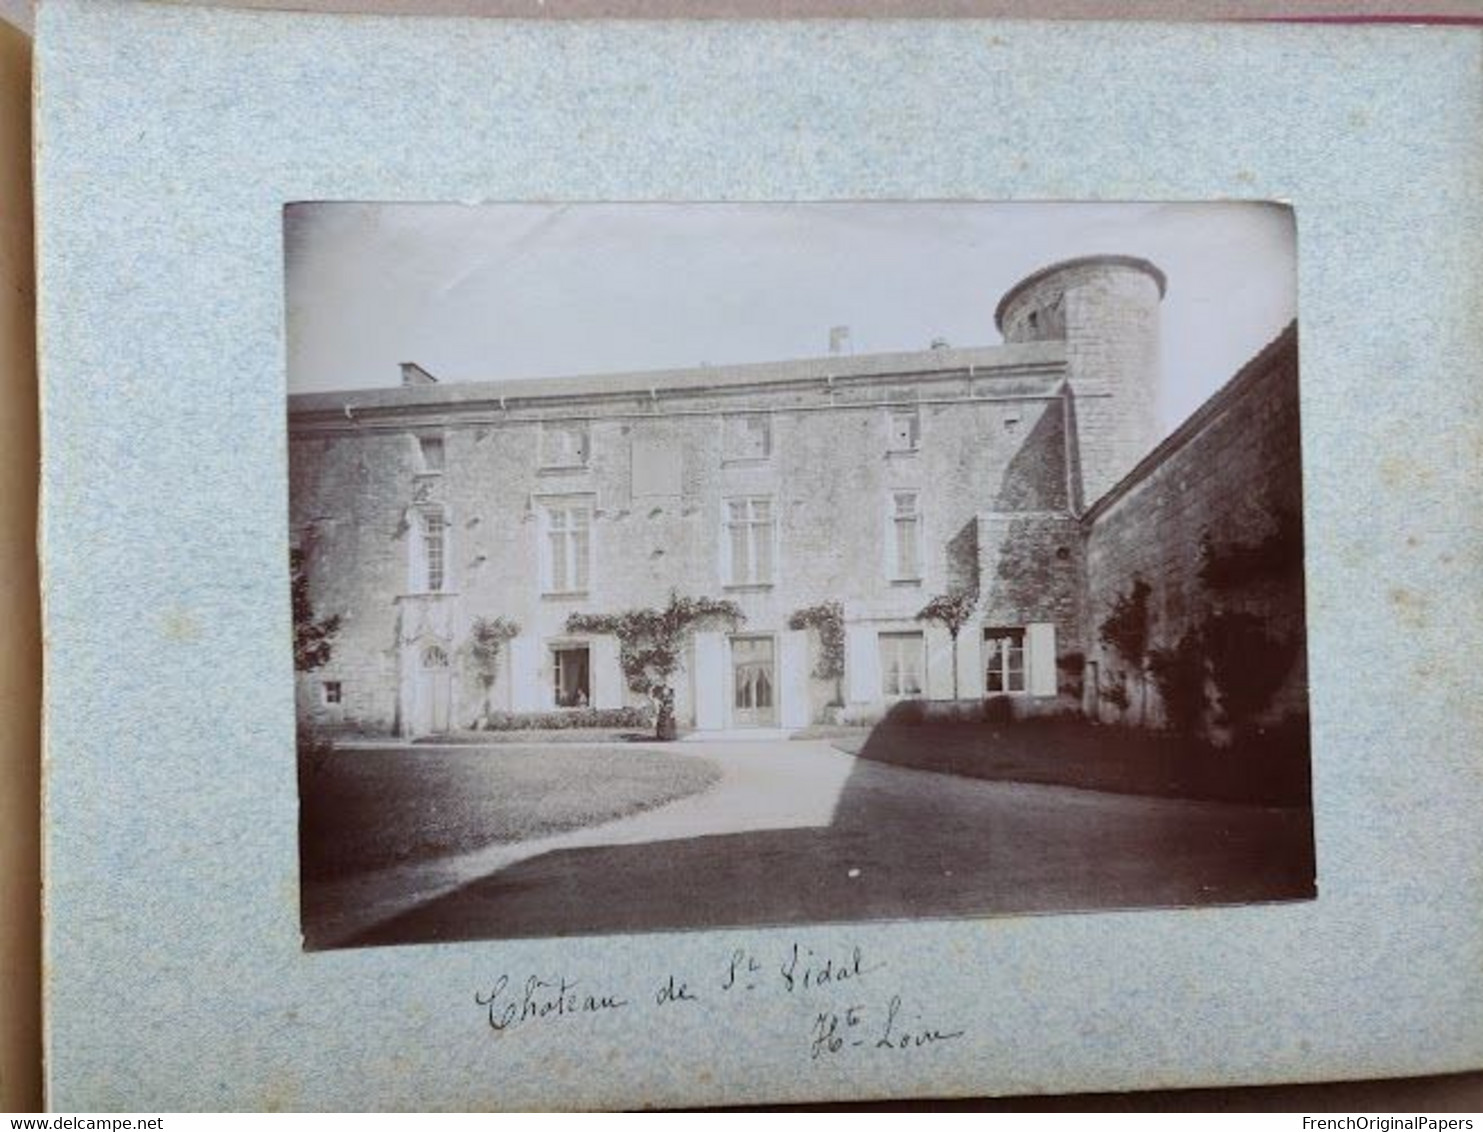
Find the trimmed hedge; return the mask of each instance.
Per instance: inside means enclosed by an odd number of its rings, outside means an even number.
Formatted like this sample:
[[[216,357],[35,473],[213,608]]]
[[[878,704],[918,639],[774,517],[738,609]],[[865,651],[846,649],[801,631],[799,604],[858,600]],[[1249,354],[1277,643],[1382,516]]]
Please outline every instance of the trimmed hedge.
[[[497,711],[475,724],[475,729],[493,731],[651,728],[655,725],[652,708],[627,706],[615,709],[578,708],[557,711],[520,713]]]
[[[1005,724],[1021,720],[1044,718],[1080,717],[1077,704],[1063,697],[1027,697],[996,694],[979,699],[945,700],[909,699],[896,702],[884,708],[879,705],[851,706],[838,713],[838,724],[846,726],[913,726],[947,724]]]

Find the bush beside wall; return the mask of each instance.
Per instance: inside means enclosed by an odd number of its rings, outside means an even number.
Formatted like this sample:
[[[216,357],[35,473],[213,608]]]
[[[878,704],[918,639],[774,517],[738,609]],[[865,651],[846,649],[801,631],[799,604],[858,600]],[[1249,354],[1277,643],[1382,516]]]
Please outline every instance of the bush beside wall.
[[[495,731],[652,728],[654,724],[653,708],[628,706],[614,709],[579,708],[557,711],[520,713],[499,711],[491,712],[481,730]]]

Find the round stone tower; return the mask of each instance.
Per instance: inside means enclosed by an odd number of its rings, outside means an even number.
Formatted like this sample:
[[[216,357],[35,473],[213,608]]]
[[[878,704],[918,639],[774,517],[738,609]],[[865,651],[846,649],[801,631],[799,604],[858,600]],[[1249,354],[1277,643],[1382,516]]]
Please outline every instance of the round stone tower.
[[[1065,341],[1073,418],[1083,506],[1095,502],[1150,451],[1159,438],[1156,402],[1159,383],[1160,336],[1159,309],[1166,287],[1165,275],[1149,261],[1131,256],[1097,255],[1055,263],[1027,277],[1005,294],[996,310],[996,322],[1006,342]]]

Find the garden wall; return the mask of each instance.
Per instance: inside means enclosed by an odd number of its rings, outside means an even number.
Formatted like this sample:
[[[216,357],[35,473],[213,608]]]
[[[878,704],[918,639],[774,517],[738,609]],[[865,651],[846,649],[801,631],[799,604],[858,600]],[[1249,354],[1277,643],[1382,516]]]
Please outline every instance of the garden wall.
[[[1206,654],[1236,641],[1240,664],[1255,674],[1272,670],[1276,690],[1256,697],[1266,702],[1257,714],[1264,721],[1306,714],[1306,697],[1297,329],[1294,323],[1084,514],[1086,587],[1084,638],[1088,643],[1084,706],[1097,719],[1162,724],[1168,714],[1151,679],[1145,716],[1136,664],[1101,640],[1101,628],[1121,597],[1131,596],[1138,582],[1147,583],[1148,648],[1173,650],[1183,638],[1206,640]],[[1221,689],[1213,679],[1206,686],[1211,705],[1202,722],[1206,729],[1223,725]],[[1117,705],[1120,682],[1131,701],[1124,710]],[[1220,637],[1218,630],[1234,626],[1243,632]]]

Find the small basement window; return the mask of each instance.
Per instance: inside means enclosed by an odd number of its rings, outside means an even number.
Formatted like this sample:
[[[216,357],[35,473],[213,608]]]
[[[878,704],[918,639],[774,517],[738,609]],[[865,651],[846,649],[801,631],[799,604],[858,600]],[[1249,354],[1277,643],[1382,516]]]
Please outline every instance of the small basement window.
[[[340,681],[324,681],[321,686],[322,702],[326,706],[340,705],[342,701],[342,685]]]

